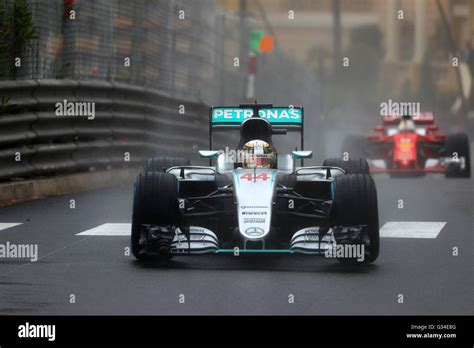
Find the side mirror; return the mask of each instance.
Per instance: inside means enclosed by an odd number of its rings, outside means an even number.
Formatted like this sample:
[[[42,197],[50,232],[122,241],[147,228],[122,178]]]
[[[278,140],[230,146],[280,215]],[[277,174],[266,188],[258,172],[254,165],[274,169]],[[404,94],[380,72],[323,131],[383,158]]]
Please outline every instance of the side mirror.
[[[216,150],[199,150],[199,155],[203,158],[210,158],[210,159],[214,158],[218,158],[220,151]]]
[[[311,151],[293,151],[292,153],[292,157],[295,159],[312,158],[313,152]]]
[[[379,132],[385,132],[386,130],[387,129],[383,126],[376,126],[375,128],[374,126],[374,131]]]
[[[438,130],[438,126],[434,125],[431,125],[427,127],[427,130],[431,132],[434,132]]]

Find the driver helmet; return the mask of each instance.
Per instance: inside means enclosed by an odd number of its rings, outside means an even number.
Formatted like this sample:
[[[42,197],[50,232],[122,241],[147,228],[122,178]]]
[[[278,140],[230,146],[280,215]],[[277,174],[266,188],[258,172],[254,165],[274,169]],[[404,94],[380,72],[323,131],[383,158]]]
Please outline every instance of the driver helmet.
[[[243,168],[273,168],[275,164],[276,156],[269,143],[262,140],[252,140],[245,143],[245,144],[242,150],[243,152]]]
[[[404,115],[401,120],[398,126],[399,131],[404,132],[410,131],[414,131],[415,129],[415,124],[413,120],[412,116],[408,115]]]

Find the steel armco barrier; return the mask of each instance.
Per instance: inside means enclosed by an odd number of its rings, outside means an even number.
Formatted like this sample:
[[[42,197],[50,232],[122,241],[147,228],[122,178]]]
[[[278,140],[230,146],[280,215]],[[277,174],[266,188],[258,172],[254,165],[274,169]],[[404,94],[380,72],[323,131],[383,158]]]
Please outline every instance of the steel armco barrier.
[[[46,176],[108,168],[140,167],[148,157],[160,154],[172,154],[195,159],[197,150],[206,148],[208,137],[208,105],[172,98],[154,90],[117,83],[97,81],[51,80],[19,80],[17,81],[0,81],[0,99],[4,97],[9,98],[6,104],[0,107],[0,180],[4,181],[15,178]],[[95,102],[95,119],[89,119],[85,116],[56,116],[54,104],[65,101],[72,102]]]

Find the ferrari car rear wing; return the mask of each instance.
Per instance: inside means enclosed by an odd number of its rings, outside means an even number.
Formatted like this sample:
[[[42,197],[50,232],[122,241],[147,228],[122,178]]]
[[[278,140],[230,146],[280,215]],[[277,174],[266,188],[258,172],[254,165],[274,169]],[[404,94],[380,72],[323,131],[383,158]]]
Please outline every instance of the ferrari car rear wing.
[[[415,123],[416,124],[427,124],[429,125],[434,123],[434,113],[432,112],[421,112],[412,116]],[[383,116],[383,123],[386,125],[397,124],[400,120],[402,116],[400,115],[385,115],[387,116]]]
[[[286,134],[287,131],[295,131],[300,133],[301,145],[300,150],[304,150],[304,108],[291,106],[274,106],[271,104],[241,104],[238,106],[216,106],[210,108],[209,117],[209,150],[212,150],[213,144],[213,131],[225,131],[239,129],[243,121],[252,117],[260,117],[268,120],[272,127],[273,134]]]

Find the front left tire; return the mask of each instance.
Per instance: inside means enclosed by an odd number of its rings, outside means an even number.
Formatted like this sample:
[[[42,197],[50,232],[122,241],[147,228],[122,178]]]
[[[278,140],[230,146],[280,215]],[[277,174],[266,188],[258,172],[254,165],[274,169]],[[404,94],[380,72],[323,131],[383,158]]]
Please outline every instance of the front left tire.
[[[369,167],[367,160],[363,158],[351,158],[346,161],[341,158],[331,158],[327,159],[323,162],[323,166],[338,167],[344,170],[348,174],[370,174]]]
[[[455,157],[459,158],[464,157],[465,161],[465,167],[466,168],[462,169],[458,166],[454,164],[448,166],[446,173],[446,177],[451,178],[469,178],[471,175],[470,148],[469,140],[467,135],[463,133],[458,133],[449,135],[446,140],[446,155],[449,157]]]
[[[348,227],[360,225],[365,225],[361,240],[356,242],[363,244],[365,253],[363,262],[359,262],[353,258],[343,258],[337,259],[343,263],[370,263],[376,260],[378,256],[380,243],[377,193],[375,183],[371,176],[364,174],[349,174],[337,176],[333,183],[333,203],[334,205],[332,226],[339,226]],[[342,237],[335,234],[336,241]]]

